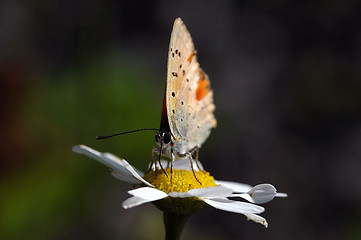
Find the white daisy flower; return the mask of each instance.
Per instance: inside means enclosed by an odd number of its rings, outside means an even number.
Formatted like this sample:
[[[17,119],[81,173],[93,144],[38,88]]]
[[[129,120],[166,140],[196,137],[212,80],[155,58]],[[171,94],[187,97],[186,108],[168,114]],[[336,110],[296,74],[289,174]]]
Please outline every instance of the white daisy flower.
[[[130,165],[127,161],[109,153],[102,153],[83,145],[73,147],[74,152],[85,155],[98,161],[111,169],[112,175],[118,179],[133,184],[139,184],[139,187],[127,192],[132,196],[122,203],[123,208],[128,209],[145,203],[152,202],[159,208],[165,212],[170,212],[180,215],[189,215],[207,205],[225,211],[243,214],[250,220],[268,226],[267,220],[258,215],[266,210],[261,206],[255,205],[269,202],[275,197],[287,197],[286,193],[277,193],[276,188],[270,184],[261,184],[253,187],[249,185],[240,183],[215,180],[208,172],[204,171],[203,167],[198,161],[199,169],[196,163],[192,161],[194,172],[191,169],[190,158],[185,158],[174,161],[172,173],[172,182],[169,178],[171,169],[169,167],[165,169],[166,175],[161,169],[159,165],[154,166],[145,174]],[[228,199],[231,198],[242,198],[246,200],[250,203]],[[168,166],[168,161],[161,161],[162,166]],[[193,176],[196,174],[197,179]]]

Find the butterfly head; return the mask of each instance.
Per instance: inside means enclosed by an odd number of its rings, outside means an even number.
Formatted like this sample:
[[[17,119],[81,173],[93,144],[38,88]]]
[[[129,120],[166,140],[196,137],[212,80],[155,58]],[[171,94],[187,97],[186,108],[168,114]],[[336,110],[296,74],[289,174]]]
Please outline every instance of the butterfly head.
[[[162,130],[164,129],[160,130],[160,131],[156,133],[155,137],[156,141],[159,146],[165,147],[169,145],[170,145],[172,138],[171,140],[172,136],[171,138],[171,132],[166,130]]]

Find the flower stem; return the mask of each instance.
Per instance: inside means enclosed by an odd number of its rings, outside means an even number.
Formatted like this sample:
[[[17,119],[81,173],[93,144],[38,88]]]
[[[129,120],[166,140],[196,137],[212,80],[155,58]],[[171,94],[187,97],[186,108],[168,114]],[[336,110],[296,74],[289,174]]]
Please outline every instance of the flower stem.
[[[179,240],[180,238],[186,222],[188,218],[188,215],[180,215],[170,212],[164,211],[163,217],[165,228],[165,240]]]

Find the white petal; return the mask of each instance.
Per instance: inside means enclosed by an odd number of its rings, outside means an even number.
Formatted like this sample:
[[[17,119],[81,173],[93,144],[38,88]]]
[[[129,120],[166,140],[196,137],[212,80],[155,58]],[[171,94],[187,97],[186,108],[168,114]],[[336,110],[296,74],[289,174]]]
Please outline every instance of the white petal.
[[[266,219],[258,215],[254,214],[244,214],[247,218],[247,220],[251,220],[255,222],[260,223],[266,227],[266,228],[268,227],[268,223],[267,223]]]
[[[232,194],[231,197],[240,197],[252,203],[260,204],[268,202],[272,200],[276,195],[276,189],[270,184],[259,184],[261,185],[257,185],[251,189],[251,190],[246,193],[238,194]]]
[[[130,172],[125,169],[124,168],[120,163],[122,159],[118,158],[113,155],[106,156],[106,155],[95,150],[89,147],[82,145],[78,145],[80,146],[75,146],[73,147],[73,151],[77,153],[83,154],[89,157],[94,159],[117,172],[123,172],[128,175],[131,176]]]
[[[103,156],[109,159],[117,164],[121,164],[122,168],[120,168],[129,174],[130,172],[126,169],[124,169],[124,164],[130,165],[126,160],[118,157],[113,154],[109,153],[103,153]],[[144,174],[143,172],[139,170],[132,166],[131,166],[132,168],[138,175],[143,176]],[[133,175],[132,173],[131,175]],[[126,163],[123,163],[124,162]]]
[[[173,169],[182,170],[191,170],[191,162],[189,157],[185,157],[183,158],[177,158],[177,160],[173,162]],[[161,163],[160,163],[164,169],[170,167],[171,167],[171,162],[165,160],[161,160]],[[199,171],[199,169],[196,162],[192,158],[192,162],[194,171]],[[200,161],[198,161],[198,164],[200,168],[200,170],[204,170],[204,169]],[[158,170],[162,168],[160,166],[157,160],[156,163],[156,167]],[[152,166],[152,170],[155,170],[155,167],[153,163]]]
[[[288,197],[288,194],[286,193],[276,193],[276,196],[274,197],[279,197],[283,198]]]
[[[151,161],[148,167],[149,169],[151,166],[151,170],[156,171],[156,170],[160,170],[162,169],[161,167],[162,165],[163,169],[167,168],[168,166],[169,161],[165,160],[161,160],[160,162],[161,166],[159,164],[158,160],[156,160],[155,164],[152,162]]]
[[[123,173],[125,168],[129,173],[131,173],[133,177],[134,177],[145,184],[151,187],[155,187],[154,186],[141,177],[141,175],[137,172],[141,172],[134,168],[124,159],[120,159],[115,156],[112,154],[108,153],[104,153],[104,156],[114,161],[118,164],[123,167]]]
[[[189,191],[187,192],[171,192],[167,195],[174,198],[183,198],[192,197],[194,196],[190,194]]]
[[[261,185],[257,185],[251,189],[248,193],[251,197],[254,203],[260,204],[268,202],[272,200],[276,195],[276,189],[273,185],[269,184],[259,184]]]
[[[220,198],[229,197],[232,193],[233,192],[232,190],[221,185],[218,185],[218,186],[203,188],[193,189],[188,191],[191,195],[196,197],[203,198]]]
[[[235,182],[225,181],[215,180],[215,183],[231,189],[233,190],[233,192],[241,193],[245,193],[252,189],[252,186],[247,184],[239,183]]]
[[[138,197],[131,197],[129,198],[122,203],[122,207],[125,209],[131,208],[137,206],[142,205],[140,204],[147,203],[152,201],[154,200],[149,199],[145,199]]]
[[[83,145],[73,146],[73,151],[80,154],[83,154],[98,161],[113,170],[112,174],[118,179],[132,183],[138,183],[142,182],[149,186],[153,186],[146,181],[141,177],[142,173],[138,170],[134,169],[126,160],[119,158],[112,154],[108,153],[101,153],[89,147]],[[125,177],[121,177],[122,173]]]
[[[173,166],[174,169],[183,170],[191,170],[191,161],[189,157],[184,157],[186,158],[181,158],[174,161]],[[196,161],[192,159],[192,162],[194,171],[204,170],[204,169],[200,161],[198,161],[198,166],[199,164],[200,170],[198,167]]]
[[[118,167],[116,166],[111,162],[107,161],[109,160],[103,156],[103,154],[89,147],[82,145],[78,145],[80,146],[73,146],[72,150],[77,153],[86,155],[87,156],[94,159],[108,167],[115,170],[121,170],[116,168]]]
[[[141,187],[143,188],[139,188],[132,190],[128,191],[129,194],[133,195],[133,197],[129,198],[122,203],[123,208],[128,209],[126,208],[131,208],[142,204],[162,199],[168,196],[167,194],[157,189],[148,187]]]
[[[232,194],[231,197],[240,197],[252,203],[254,203],[254,201],[251,196],[247,193],[243,193],[241,194]]]
[[[125,174],[122,172],[117,172],[113,170],[110,170],[111,174],[116,178],[119,180],[129,183],[136,184],[140,184],[140,181],[137,179],[132,175],[128,176],[130,175]]]
[[[271,201],[275,197],[287,197],[287,193],[278,193],[277,194],[276,189],[273,185],[269,184],[259,184],[261,185],[257,185],[251,189],[251,190],[246,193],[240,194],[232,194],[231,197],[240,197],[252,203],[261,204]]]
[[[232,195],[232,190],[229,189],[219,185],[218,186],[203,188],[199,188],[190,190],[186,192],[172,192],[168,194],[170,197],[177,198],[198,197],[201,198],[221,198],[228,197]]]
[[[247,213],[260,213],[264,211],[263,207],[248,203],[235,201],[223,198],[218,198],[210,199],[202,198],[203,202],[204,201],[211,206],[218,209],[231,212],[244,214]]]
[[[168,196],[165,192],[162,191],[155,188],[147,187],[140,187],[142,188],[138,188],[128,191],[128,193],[136,197],[142,198],[145,199],[149,199],[156,200],[164,198]]]

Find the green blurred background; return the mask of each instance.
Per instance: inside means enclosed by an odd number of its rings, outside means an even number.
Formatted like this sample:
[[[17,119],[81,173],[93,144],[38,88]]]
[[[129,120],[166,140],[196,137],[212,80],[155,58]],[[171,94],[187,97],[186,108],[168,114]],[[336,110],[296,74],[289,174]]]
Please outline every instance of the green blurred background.
[[[107,172],[107,168],[88,158],[72,153],[71,146],[82,143],[101,151],[111,152],[126,159],[139,169],[146,170],[155,141],[153,132],[136,133],[101,141],[95,140],[95,136],[142,128],[159,126],[166,75],[167,52],[172,25],[175,17],[181,17],[192,34],[202,68],[209,74],[214,92],[218,125],[202,148],[199,156],[206,168],[218,179],[245,182],[253,185],[266,182],[274,184],[278,190],[290,194],[288,199],[277,199],[265,205],[269,229],[264,229],[261,225],[245,221],[245,217],[208,208],[192,216],[186,227],[183,239],[355,239],[361,238],[361,74],[361,5],[357,0],[341,1],[306,1],[299,3],[287,1],[132,1],[18,1],[5,0],[0,3],[0,133],[1,138],[0,177],[0,239],[163,239],[162,213],[150,204],[127,210],[122,209],[121,202],[130,196],[125,192],[132,187],[117,180]]]

